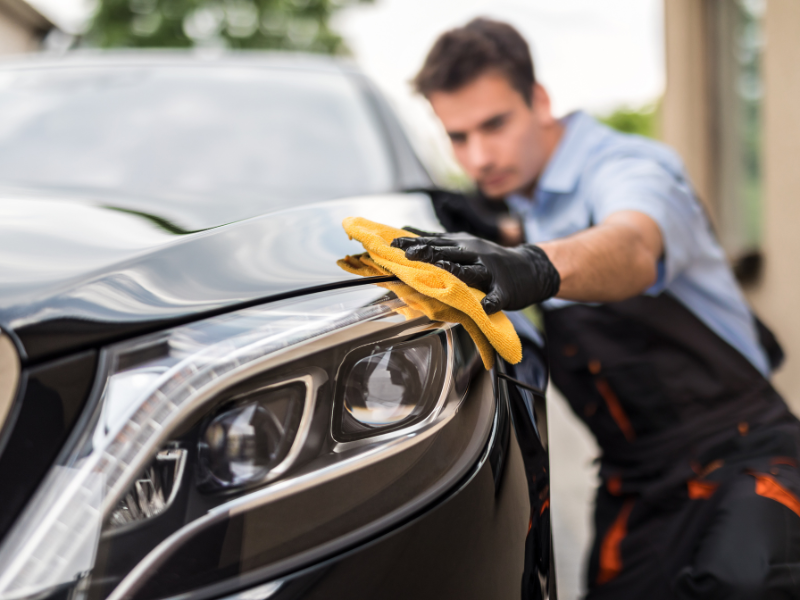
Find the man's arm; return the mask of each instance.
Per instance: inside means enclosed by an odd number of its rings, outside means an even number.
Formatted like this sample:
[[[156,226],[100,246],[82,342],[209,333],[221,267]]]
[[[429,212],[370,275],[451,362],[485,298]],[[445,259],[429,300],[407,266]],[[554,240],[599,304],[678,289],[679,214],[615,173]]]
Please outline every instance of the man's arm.
[[[642,293],[657,281],[657,263],[663,253],[663,241],[661,231],[653,219],[641,212],[627,210],[613,213],[598,225],[565,238],[538,244],[548,257],[560,275],[561,283],[557,297],[570,300],[590,302],[609,302],[620,301]]]
[[[403,249],[407,259],[428,262],[448,271],[470,286],[482,290],[486,295],[480,302],[489,315],[501,310],[519,310],[531,304],[539,303],[554,296],[580,301],[595,302],[619,301],[643,292],[656,281],[658,261],[662,253],[662,235],[655,221],[642,212],[625,210],[612,213],[597,226],[563,239],[537,245],[525,244],[512,248],[506,248],[466,233],[432,234],[405,228],[421,237],[404,237],[393,239],[392,246]]]

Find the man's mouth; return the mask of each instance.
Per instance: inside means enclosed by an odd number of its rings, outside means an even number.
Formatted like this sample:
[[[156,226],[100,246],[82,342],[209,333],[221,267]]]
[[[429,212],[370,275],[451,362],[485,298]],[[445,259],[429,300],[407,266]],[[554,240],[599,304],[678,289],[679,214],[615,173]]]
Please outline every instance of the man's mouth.
[[[509,179],[510,173],[508,172],[502,172],[494,174],[481,178],[480,182],[480,187],[491,188],[495,188],[501,186]]]

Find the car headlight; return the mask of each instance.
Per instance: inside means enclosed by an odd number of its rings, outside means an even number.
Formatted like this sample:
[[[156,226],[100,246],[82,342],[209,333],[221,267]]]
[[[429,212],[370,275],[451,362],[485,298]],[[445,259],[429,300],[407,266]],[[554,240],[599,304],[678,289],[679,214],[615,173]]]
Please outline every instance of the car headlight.
[[[48,475],[0,549],[0,599],[46,597],[77,589],[92,598],[151,598],[172,596],[235,578],[241,584],[260,580],[351,544],[408,516],[449,489],[473,467],[488,439],[494,408],[486,403],[464,402],[470,377],[480,369],[475,347],[460,327],[431,322],[380,287],[365,286],[278,302],[234,312],[106,348],[102,351],[98,387],[63,457]]]

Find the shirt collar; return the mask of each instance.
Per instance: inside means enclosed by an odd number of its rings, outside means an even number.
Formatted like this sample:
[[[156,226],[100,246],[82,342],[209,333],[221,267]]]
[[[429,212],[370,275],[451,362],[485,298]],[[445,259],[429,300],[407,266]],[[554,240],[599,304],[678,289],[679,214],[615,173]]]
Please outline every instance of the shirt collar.
[[[561,119],[561,123],[565,126],[565,131],[554,152],[544,170],[537,186],[537,191],[541,191],[557,193],[569,193],[575,189],[588,157],[603,133],[603,128],[589,115],[581,111],[577,111]]]

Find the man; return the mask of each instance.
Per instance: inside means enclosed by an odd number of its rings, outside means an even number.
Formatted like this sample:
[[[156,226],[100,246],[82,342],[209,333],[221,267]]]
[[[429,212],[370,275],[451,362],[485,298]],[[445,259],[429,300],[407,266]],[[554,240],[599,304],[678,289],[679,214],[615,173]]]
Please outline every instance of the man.
[[[486,196],[505,200],[524,225],[527,243],[510,249],[467,234],[433,234],[395,240],[409,258],[434,263],[488,294],[481,302],[488,313],[541,303],[550,356],[551,378],[598,439],[602,454],[595,514],[596,536],[588,570],[590,598],[800,598],[800,479],[798,468],[800,425],[769,383],[770,359],[758,333],[759,325],[746,305],[677,155],[660,143],[614,132],[579,111],[559,121],[552,116],[547,92],[536,80],[527,43],[507,24],[480,19],[440,36],[415,81],[448,132],[457,159]]]

